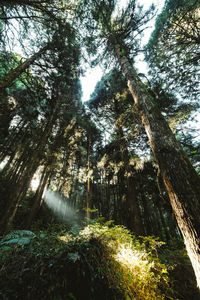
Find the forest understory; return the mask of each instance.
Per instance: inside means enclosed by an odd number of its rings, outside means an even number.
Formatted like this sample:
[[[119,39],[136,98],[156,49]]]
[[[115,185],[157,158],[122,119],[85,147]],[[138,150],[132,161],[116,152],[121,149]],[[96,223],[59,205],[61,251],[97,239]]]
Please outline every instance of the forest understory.
[[[37,223],[33,224],[32,230],[13,230],[0,241],[0,299],[75,299],[79,300],[86,299],[103,299],[107,300],[134,299],[190,299],[199,300],[199,295],[193,270],[181,239],[173,239],[167,244],[152,236],[139,237],[137,238],[122,226],[114,225],[112,221],[105,223],[102,219],[94,221],[87,225],[75,225],[71,227],[54,220],[49,224],[45,218],[46,210]]]

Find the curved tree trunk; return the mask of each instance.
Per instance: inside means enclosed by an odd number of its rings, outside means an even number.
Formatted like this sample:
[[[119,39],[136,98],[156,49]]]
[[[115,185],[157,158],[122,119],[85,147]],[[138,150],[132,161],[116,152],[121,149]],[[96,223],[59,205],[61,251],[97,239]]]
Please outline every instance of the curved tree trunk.
[[[200,178],[185,155],[179,143],[175,138],[166,121],[160,112],[151,96],[146,89],[144,85],[133,68],[127,57],[121,53],[120,45],[116,44],[114,47],[115,53],[121,66],[122,71],[126,78],[128,83],[128,87],[133,97],[136,108],[140,116],[149,140],[152,151],[159,167],[161,176],[167,190],[176,219],[183,236],[187,251],[194,269],[198,285],[200,288]]]

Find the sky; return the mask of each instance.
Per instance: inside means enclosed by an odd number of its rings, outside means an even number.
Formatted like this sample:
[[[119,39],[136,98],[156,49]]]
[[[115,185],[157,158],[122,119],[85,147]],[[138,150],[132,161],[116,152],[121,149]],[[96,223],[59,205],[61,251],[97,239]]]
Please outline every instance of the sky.
[[[83,102],[89,100],[90,96],[95,88],[96,84],[101,78],[103,74],[103,70],[100,65],[94,68],[90,68],[89,65],[83,77],[81,77],[81,81],[83,94],[82,99]],[[138,0],[138,2],[144,6],[144,9],[148,9],[151,5],[153,3],[155,4],[158,11],[158,13],[160,13],[164,4],[165,0]],[[136,62],[136,67],[138,68],[139,72],[144,73],[147,71],[147,65],[143,60],[143,56],[139,56]],[[155,18],[153,21],[149,22],[149,26],[152,27],[146,30],[144,35],[143,42],[145,44],[147,43],[153,29]],[[127,0],[120,0],[119,2],[119,6],[122,7],[127,3]]]

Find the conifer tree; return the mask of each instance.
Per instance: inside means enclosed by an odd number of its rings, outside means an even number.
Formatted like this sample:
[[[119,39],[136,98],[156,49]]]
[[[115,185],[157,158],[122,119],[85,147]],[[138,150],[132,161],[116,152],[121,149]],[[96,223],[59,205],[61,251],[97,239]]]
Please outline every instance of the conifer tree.
[[[137,12],[135,1],[130,1],[126,10],[123,10],[122,14],[114,17],[113,14],[116,2],[112,0],[102,1],[95,1],[84,3],[87,8],[87,16],[88,28],[96,28],[96,32],[104,43],[111,54],[116,58],[121,69],[127,81],[128,87],[133,97],[134,105],[137,110],[148,137],[151,148],[158,165],[160,175],[163,181],[169,196],[170,202],[177,220],[178,224],[183,236],[187,251],[194,269],[198,285],[200,287],[200,219],[199,220],[200,210],[199,198],[200,192],[200,179],[180,145],[174,136],[168,124],[160,112],[155,101],[139,77],[132,63],[131,52],[137,48],[136,33],[140,33],[140,29],[151,16],[142,14]],[[89,13],[92,21],[88,20]]]

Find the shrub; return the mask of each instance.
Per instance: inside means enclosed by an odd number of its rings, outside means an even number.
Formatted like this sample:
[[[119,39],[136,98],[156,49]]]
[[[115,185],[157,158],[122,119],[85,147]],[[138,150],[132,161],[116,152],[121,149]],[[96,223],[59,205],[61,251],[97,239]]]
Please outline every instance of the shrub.
[[[104,224],[96,223],[88,225],[80,231],[75,230],[67,231],[65,227],[56,227],[36,232],[36,236],[31,240],[30,244],[24,245],[9,245],[9,247],[4,245],[0,248],[0,298],[5,299],[67,299],[108,300],[157,299],[183,299],[176,297],[171,284],[168,271],[167,264],[162,263],[158,257],[159,252],[158,249],[164,244],[156,238],[152,237],[146,237],[138,239],[122,226],[114,226],[111,221]]]

